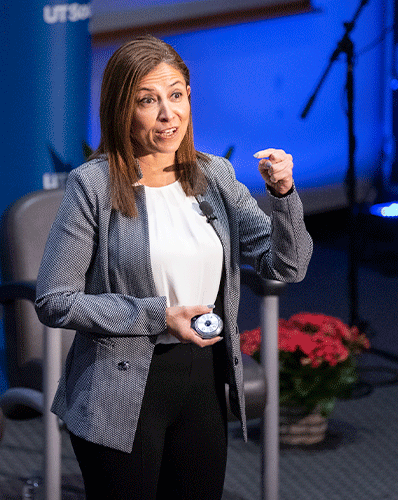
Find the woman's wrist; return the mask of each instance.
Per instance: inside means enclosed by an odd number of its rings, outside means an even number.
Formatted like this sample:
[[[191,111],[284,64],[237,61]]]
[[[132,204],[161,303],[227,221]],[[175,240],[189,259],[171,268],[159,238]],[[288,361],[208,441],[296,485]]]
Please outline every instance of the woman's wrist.
[[[271,195],[277,198],[283,198],[288,196],[294,192],[294,183],[292,186],[287,192],[282,194],[277,191],[272,187],[267,184],[266,183],[267,189]]]

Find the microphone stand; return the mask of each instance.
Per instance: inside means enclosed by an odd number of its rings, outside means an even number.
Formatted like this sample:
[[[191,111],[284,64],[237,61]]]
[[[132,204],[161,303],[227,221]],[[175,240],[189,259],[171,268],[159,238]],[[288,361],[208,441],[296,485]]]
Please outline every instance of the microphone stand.
[[[348,150],[349,158],[348,167],[345,180],[347,197],[349,205],[349,233],[348,256],[348,277],[350,312],[350,326],[356,325],[360,328],[358,312],[358,274],[357,223],[358,206],[356,200],[356,185],[355,160],[356,140],[354,130],[354,46],[349,34],[354,30],[356,21],[362,10],[369,0],[361,0],[359,5],[351,22],[344,22],[345,32],[331,56],[329,63],[316,88],[305,107],[301,115],[302,120],[306,117],[333,64],[342,53],[346,54],[347,69],[346,76],[347,113],[348,125]]]

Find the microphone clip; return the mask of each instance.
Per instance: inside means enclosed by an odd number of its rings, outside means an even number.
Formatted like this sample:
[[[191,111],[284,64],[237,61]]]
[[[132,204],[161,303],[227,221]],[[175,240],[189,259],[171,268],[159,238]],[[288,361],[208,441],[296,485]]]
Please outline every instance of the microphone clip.
[[[212,206],[206,201],[202,201],[200,202],[199,203],[199,207],[202,212],[202,214],[206,217],[206,221],[209,223],[217,219],[217,217],[214,213]]]

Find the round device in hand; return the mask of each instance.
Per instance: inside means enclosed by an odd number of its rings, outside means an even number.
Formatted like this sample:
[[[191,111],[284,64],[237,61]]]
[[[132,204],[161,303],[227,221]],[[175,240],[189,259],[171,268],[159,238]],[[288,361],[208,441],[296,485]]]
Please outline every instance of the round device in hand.
[[[191,320],[191,327],[204,339],[209,339],[217,336],[221,333],[223,326],[223,321],[219,316],[214,313],[207,313],[202,315],[196,316]]]

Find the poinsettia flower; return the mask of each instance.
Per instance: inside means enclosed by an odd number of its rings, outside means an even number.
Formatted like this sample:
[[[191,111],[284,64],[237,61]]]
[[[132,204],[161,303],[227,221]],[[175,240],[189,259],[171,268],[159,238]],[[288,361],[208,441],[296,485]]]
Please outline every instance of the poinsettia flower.
[[[280,380],[281,402],[303,405],[310,411],[319,405],[322,413],[326,416],[330,413],[337,397],[343,397],[347,390],[355,381],[357,377],[355,369],[354,355],[358,354],[369,347],[370,343],[365,334],[356,327],[350,327],[343,323],[340,319],[321,314],[307,313],[299,313],[286,320],[281,318],[279,322],[278,343],[280,366]],[[241,350],[258,360],[260,359],[261,337],[260,327],[241,334]]]
[[[325,320],[325,316],[321,314],[299,313],[292,316],[289,320],[289,322],[302,330],[312,330],[312,329],[316,331],[323,327]]]
[[[261,331],[260,327],[250,331],[246,331],[242,333],[240,339],[241,347],[241,351],[247,355],[252,356],[255,352],[259,350],[261,346]]]
[[[302,334],[299,337],[299,347],[302,352],[306,355],[309,356],[316,348],[317,350],[317,344],[315,340],[315,343],[313,339],[310,335]]]

